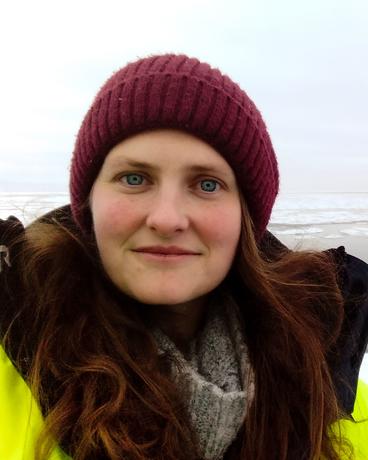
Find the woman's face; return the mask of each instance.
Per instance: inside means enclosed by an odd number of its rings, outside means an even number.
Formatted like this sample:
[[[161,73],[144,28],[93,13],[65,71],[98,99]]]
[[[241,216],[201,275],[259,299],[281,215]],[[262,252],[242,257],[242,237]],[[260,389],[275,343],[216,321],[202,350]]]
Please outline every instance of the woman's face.
[[[129,138],[115,146],[107,156],[91,191],[90,201],[95,235],[103,267],[115,285],[126,294],[143,303],[170,305],[184,304],[189,305],[213,290],[226,276],[231,266],[239,239],[241,227],[241,209],[238,189],[233,171],[219,153],[206,143],[191,135],[180,131],[166,129],[145,132]],[[181,255],[153,255],[151,251],[139,252],[140,248],[158,246],[163,249],[174,246],[193,253]]]

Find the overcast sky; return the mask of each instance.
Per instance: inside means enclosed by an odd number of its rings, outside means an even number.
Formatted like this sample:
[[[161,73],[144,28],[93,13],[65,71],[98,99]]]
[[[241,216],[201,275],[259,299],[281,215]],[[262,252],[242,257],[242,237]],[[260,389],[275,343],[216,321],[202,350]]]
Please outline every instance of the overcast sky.
[[[281,176],[281,192],[312,191],[368,192],[368,0],[222,0],[77,1],[14,1],[3,4],[0,11],[0,167],[0,192],[68,191],[68,170],[75,137],[82,119],[98,89],[112,72],[134,59],[156,53],[175,52],[197,57],[220,69],[240,84],[254,101],[264,116],[278,157]]]

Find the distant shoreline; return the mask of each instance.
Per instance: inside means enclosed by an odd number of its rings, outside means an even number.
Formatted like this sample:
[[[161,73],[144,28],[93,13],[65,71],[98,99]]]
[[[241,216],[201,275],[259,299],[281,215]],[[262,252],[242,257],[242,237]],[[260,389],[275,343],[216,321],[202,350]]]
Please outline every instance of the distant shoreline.
[[[326,225],[320,224],[317,226],[323,230],[323,232],[315,234],[295,235],[289,235],[274,233],[276,237],[291,249],[296,250],[308,249],[323,250],[331,248],[336,248],[340,246],[344,246],[347,253],[348,253],[363,260],[368,263],[368,234],[364,234],[364,232],[359,233],[358,229],[362,228],[362,224],[330,224]],[[367,227],[368,231],[368,225],[366,222],[363,228]],[[357,234],[354,234],[354,229],[357,229]],[[346,234],[349,232],[353,233],[353,234]],[[345,234],[341,232],[348,232]]]

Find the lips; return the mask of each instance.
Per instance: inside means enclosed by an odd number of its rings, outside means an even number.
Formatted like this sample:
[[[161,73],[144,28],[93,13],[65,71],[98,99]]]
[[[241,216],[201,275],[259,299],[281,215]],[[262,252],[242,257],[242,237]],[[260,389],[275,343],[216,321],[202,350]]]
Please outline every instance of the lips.
[[[193,254],[198,255],[199,253],[188,249],[175,246],[170,246],[166,247],[162,246],[148,246],[144,247],[140,247],[136,249],[133,250],[136,252],[141,252],[154,254],[173,255]]]

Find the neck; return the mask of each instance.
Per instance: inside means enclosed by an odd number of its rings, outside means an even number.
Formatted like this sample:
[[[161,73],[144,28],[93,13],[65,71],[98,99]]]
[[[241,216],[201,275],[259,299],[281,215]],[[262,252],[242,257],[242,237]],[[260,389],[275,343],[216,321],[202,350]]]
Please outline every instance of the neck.
[[[208,304],[207,297],[202,297],[183,304],[171,305],[148,305],[149,315],[154,324],[160,328],[175,344],[184,354],[187,350],[190,342],[197,334],[203,325],[207,304]]]

